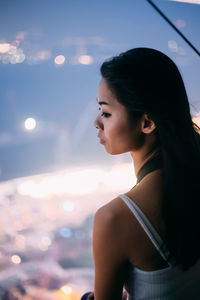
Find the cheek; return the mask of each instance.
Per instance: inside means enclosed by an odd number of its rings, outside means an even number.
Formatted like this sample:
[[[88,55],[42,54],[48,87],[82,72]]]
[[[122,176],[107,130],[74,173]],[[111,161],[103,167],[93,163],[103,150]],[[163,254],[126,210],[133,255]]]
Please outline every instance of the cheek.
[[[137,150],[143,145],[144,141],[144,136],[140,131],[138,126],[131,126],[125,122],[120,124],[118,125],[120,126],[115,127],[115,131],[113,127],[113,140],[112,138],[113,144],[114,146],[119,149],[120,152],[127,152]]]

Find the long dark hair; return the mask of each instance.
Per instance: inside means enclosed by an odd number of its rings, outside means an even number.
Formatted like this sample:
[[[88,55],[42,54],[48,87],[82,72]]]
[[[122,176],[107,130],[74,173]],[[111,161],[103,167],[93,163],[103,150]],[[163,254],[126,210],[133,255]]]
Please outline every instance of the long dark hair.
[[[141,117],[143,113],[147,113],[156,124],[156,128],[155,133],[158,139],[163,160],[164,178],[163,215],[166,226],[166,231],[165,242],[176,262],[185,270],[193,266],[200,256],[200,199],[199,195],[200,189],[200,142],[199,127],[192,122],[188,100],[186,92],[182,78],[178,69],[174,62],[164,54],[156,50],[147,48],[135,48],[110,59],[102,64],[101,69],[101,76],[106,79],[108,85],[120,103],[125,106],[131,119],[137,119]]]

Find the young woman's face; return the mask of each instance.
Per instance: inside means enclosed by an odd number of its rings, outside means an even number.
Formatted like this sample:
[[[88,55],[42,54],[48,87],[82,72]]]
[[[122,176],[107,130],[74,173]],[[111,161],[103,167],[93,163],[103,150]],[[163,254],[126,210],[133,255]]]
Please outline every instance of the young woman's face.
[[[102,78],[99,84],[98,91],[98,101],[100,108],[100,112],[95,120],[94,125],[98,130],[98,136],[100,140],[100,143],[104,145],[106,151],[110,154],[119,154],[136,150],[140,147],[141,141],[140,122],[133,124],[130,122],[126,108],[122,104],[118,102],[115,96],[109,88],[105,79]]]

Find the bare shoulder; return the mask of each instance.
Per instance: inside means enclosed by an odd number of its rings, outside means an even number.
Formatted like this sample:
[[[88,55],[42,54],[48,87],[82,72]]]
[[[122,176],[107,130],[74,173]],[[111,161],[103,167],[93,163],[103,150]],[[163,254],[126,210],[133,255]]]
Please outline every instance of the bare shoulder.
[[[128,215],[133,216],[130,212],[126,205],[120,197],[116,197],[116,198],[110,201],[110,202],[98,209],[95,215],[94,222],[97,224],[101,225],[101,227],[106,227],[107,230],[111,230],[114,229],[116,233],[117,231],[118,233],[123,229],[127,219]],[[118,229],[118,231],[115,230]]]
[[[108,236],[109,232],[114,237],[116,232],[120,232],[117,230],[121,230],[121,226],[120,225],[123,220],[122,209],[123,209],[123,205],[121,200],[119,196],[105,205],[98,209],[96,213],[95,212],[94,222],[94,226],[98,227],[102,232],[105,230]]]
[[[121,198],[117,197],[109,202],[109,203],[101,207],[96,213],[94,219],[94,224],[93,228],[94,234],[93,238],[97,243],[101,242],[111,244],[118,249],[118,255],[120,252],[122,256],[127,258],[128,256],[127,246],[131,239],[132,243],[136,242],[141,231],[141,229],[136,219]],[[98,236],[98,241],[96,240]]]

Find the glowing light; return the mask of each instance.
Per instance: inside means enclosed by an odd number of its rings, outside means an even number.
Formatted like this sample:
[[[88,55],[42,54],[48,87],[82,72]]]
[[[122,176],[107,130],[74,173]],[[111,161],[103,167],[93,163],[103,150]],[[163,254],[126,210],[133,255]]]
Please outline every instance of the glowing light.
[[[25,58],[25,56],[22,52],[22,54],[16,55],[16,61],[17,63],[21,63],[24,62]]]
[[[108,189],[112,189],[114,190],[118,189],[119,191],[127,188],[133,186],[136,182],[136,176],[134,176],[132,166],[131,164],[118,164],[109,172],[108,172],[104,178],[104,184],[110,188]]]
[[[22,48],[18,48],[19,44],[19,41],[16,41],[11,44],[6,43],[4,44],[0,44],[0,54],[3,54],[0,56],[0,60],[5,64],[9,63],[13,64],[20,63],[24,62],[25,58],[25,56]]]
[[[103,179],[104,174],[101,170],[89,169],[82,170],[69,173],[71,174],[66,174],[64,181],[68,183],[67,188],[67,192],[72,195],[79,195],[88,194],[94,192],[98,189],[99,181]],[[79,187],[77,191],[77,188],[77,182],[79,182]]]
[[[132,168],[131,164],[118,164],[110,171],[105,171],[100,168],[98,169],[94,168],[88,169],[82,168],[82,169],[67,171],[66,173],[62,172],[61,174],[51,175],[46,175],[42,177],[39,181],[31,180],[27,180],[18,184],[17,189],[18,193],[24,196],[26,195],[30,196],[34,198],[39,198],[57,196],[61,196],[68,195],[66,196],[77,195],[85,195],[93,193],[101,187],[105,187],[107,189],[115,189],[120,190],[124,188],[127,188],[133,184],[135,179]],[[61,209],[66,212],[73,212],[75,208],[74,203],[68,200],[63,202],[59,205]],[[54,219],[56,218],[54,212],[52,216],[49,215],[46,217]],[[79,187],[77,190],[77,182],[79,182]]]
[[[60,229],[59,232],[60,236],[64,238],[70,238],[72,235],[72,230],[70,228],[64,227]]]
[[[39,243],[38,246],[41,251],[47,251],[49,246],[50,246],[52,242],[51,243],[51,239],[47,236],[46,236],[42,237],[42,238]]]
[[[40,63],[44,61],[49,59],[51,56],[51,52],[47,50],[41,50],[43,51],[39,51],[32,55],[27,57],[27,63],[31,65],[34,64]]]
[[[19,47],[20,43],[20,41],[16,40],[12,43],[13,46],[18,47]]]
[[[16,55],[13,55],[9,57],[9,60],[11,64],[16,64],[17,63],[17,59]]]
[[[179,19],[175,21],[175,25],[179,28],[184,28],[186,26],[186,22],[183,20]]]
[[[67,285],[66,285],[62,287],[61,286],[61,291],[65,294],[72,294],[72,290],[73,291],[71,287]]]
[[[63,65],[65,62],[65,57],[63,55],[59,55],[55,57],[54,61],[56,65]]]
[[[25,129],[27,130],[31,130],[35,129],[36,125],[36,120],[33,118],[27,118],[24,123]]]
[[[50,246],[52,242],[51,243],[51,239],[47,236],[43,237],[41,241],[44,245],[49,246]]]
[[[168,47],[171,51],[176,52],[178,51],[178,47],[177,43],[173,40],[169,40],[168,43]]]
[[[44,51],[40,51],[36,53],[35,58],[38,60],[46,60],[50,58],[51,57],[51,53],[47,50],[42,50]]]
[[[21,263],[21,259],[18,255],[14,255],[11,257],[11,261],[15,264],[20,264]]]
[[[78,61],[80,64],[87,65],[91,64],[93,61],[93,60],[92,56],[85,55],[81,55],[80,57],[79,55]]]
[[[9,51],[7,52],[11,55],[15,55],[17,51],[17,47],[13,45],[11,45]]]
[[[0,44],[0,53],[6,53],[10,50],[10,46],[11,47],[9,43],[2,43],[4,44]]]
[[[69,212],[70,213],[74,211],[75,207],[74,203],[71,201],[63,201],[65,202],[61,203],[61,207],[65,212]]]

